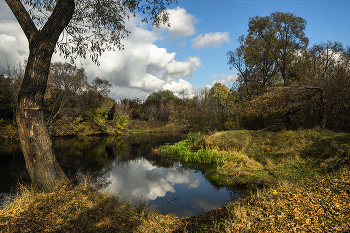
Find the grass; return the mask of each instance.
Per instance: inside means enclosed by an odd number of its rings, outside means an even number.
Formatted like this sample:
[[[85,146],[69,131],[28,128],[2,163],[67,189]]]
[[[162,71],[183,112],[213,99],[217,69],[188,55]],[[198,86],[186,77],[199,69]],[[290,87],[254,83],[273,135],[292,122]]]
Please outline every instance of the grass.
[[[350,228],[350,174],[348,169],[343,169],[340,173],[338,179],[330,177],[318,178],[307,182],[302,185],[281,185],[275,189],[268,189],[260,190],[254,194],[248,197],[235,200],[228,205],[208,213],[204,216],[194,217],[182,219],[179,229],[186,230],[190,232],[291,232],[349,232]]]
[[[175,217],[171,216],[163,216],[152,210],[142,203],[134,208],[125,200],[120,199],[117,195],[99,192],[88,185],[84,184],[74,188],[64,187],[52,193],[43,193],[29,187],[21,186],[20,194],[14,198],[11,205],[0,211],[0,232],[166,232],[172,230],[179,220]]]
[[[214,182],[218,185],[255,187],[267,186],[281,182],[292,182],[290,183],[303,182],[333,172],[343,166],[348,166],[350,159],[350,134],[346,133],[336,133],[328,131],[306,130],[274,132],[254,131],[239,130],[235,131],[226,131],[218,132],[210,136],[202,135],[198,133],[190,134],[187,139],[176,144],[163,146],[154,151],[157,153],[167,154],[178,158],[182,161],[192,164],[197,163],[201,163],[209,165],[206,174],[207,178]]]
[[[210,136],[191,133],[187,139],[174,145],[162,147],[154,151],[177,157],[191,165],[203,164],[208,166],[206,176],[212,181],[218,184],[231,186],[238,185],[255,188],[250,194],[232,201],[203,215],[179,219],[172,215],[161,215],[146,205],[141,203],[135,207],[115,195],[98,192],[85,183],[73,189],[65,187],[54,193],[42,193],[30,188],[22,188],[21,194],[16,197],[11,205],[0,211],[0,232],[29,232],[33,231],[66,232],[290,232],[350,232],[350,174],[349,163],[350,149],[349,145],[350,134],[311,130],[300,130],[298,131],[270,132],[256,131],[226,131],[216,133]]]
[[[137,135],[143,134],[146,132],[143,130],[131,130],[127,131],[128,135],[132,136]]]
[[[149,131],[141,130],[130,130],[126,132],[129,134],[127,135],[133,136],[142,134],[146,133],[153,134],[160,134],[161,132],[161,130],[147,130]]]
[[[182,219],[182,229],[195,232],[284,232],[288,231],[307,232],[348,232],[350,228],[350,175],[349,171],[350,151],[350,133],[336,133],[328,131],[306,130],[275,132],[253,131],[240,130],[218,132],[210,136],[198,134],[189,134],[187,139],[174,145],[168,145],[158,148],[155,152],[177,157],[182,161],[194,165],[198,163],[208,164],[205,176],[217,185],[250,187],[252,191],[246,197],[235,200],[226,206],[208,213],[202,217],[194,217]]]
[[[151,133],[166,132],[173,133],[177,133],[185,131],[187,127],[184,125],[180,126],[175,124],[171,122],[153,121],[154,120],[146,121],[134,120],[130,120],[126,129],[128,131],[134,130],[138,130]]]

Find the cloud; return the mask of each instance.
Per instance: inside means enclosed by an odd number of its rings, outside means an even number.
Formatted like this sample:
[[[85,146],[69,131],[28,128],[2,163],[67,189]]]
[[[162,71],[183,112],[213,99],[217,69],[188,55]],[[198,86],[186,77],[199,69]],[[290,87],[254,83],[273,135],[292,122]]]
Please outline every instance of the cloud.
[[[192,44],[192,47],[194,47],[198,49],[201,49],[205,47],[220,47],[223,42],[225,42],[229,43],[230,41],[229,36],[229,32],[219,33],[221,32],[214,32],[216,33],[211,32],[210,33],[202,34],[199,35],[191,40]]]
[[[163,85],[163,90],[169,90],[173,92],[177,97],[181,98],[185,97],[186,98],[192,98],[194,95],[194,90],[192,84],[191,85],[188,81],[181,79],[177,80],[179,81],[172,81],[168,83]]]
[[[226,75],[222,73],[219,75],[214,75],[210,77],[215,80],[212,83],[213,86],[216,83],[227,84],[231,82],[235,82],[237,79],[237,75]]]
[[[158,39],[156,30],[147,30],[147,25],[142,23],[139,17],[130,17],[129,21],[126,21],[126,29],[132,32],[129,37],[121,41],[125,49],[121,51],[110,51],[103,53],[99,60],[101,65],[98,66],[88,59],[85,60],[81,58],[76,60],[77,66],[83,66],[86,71],[89,83],[96,77],[108,80],[113,86],[110,95],[113,99],[134,98],[145,99],[148,93],[159,90],[166,84],[181,78],[188,78],[194,76],[196,69],[202,65],[200,61],[199,57],[190,57],[186,60],[182,61],[176,61],[176,52],[169,52],[164,48],[159,47],[154,44]],[[23,32],[16,19],[12,16],[8,6],[1,2],[1,6],[4,5],[4,14],[0,14],[0,67],[6,65],[6,55],[9,62],[23,62],[28,56],[29,52],[29,48],[27,40]],[[185,17],[179,22],[175,21],[170,35],[189,35],[194,33],[193,25],[194,17],[186,12],[183,8],[178,8],[169,11],[173,14],[173,19],[181,16]],[[57,54],[53,54],[52,62],[70,62]],[[181,32],[182,24],[185,24],[190,27]]]
[[[163,74],[164,79],[169,80],[174,79],[178,79],[182,77],[193,77],[194,73],[196,70],[196,68],[201,67],[201,63],[199,58],[197,57],[190,57],[189,56],[188,61],[180,62],[174,60],[168,64],[167,65],[165,70]]]
[[[24,59],[28,57],[29,52],[29,48],[27,40],[18,23],[13,22],[9,21],[0,21],[0,66],[5,66],[8,62],[11,64],[21,62],[23,63]]]
[[[98,77],[109,80],[113,87],[110,96],[115,99],[130,98],[134,98],[145,99],[148,93],[161,89],[165,84],[177,79],[192,77],[196,71],[196,69],[202,65],[198,57],[190,57],[184,61],[175,61],[176,52],[168,52],[165,48],[161,48],[153,44],[157,39],[156,32],[147,30],[145,24],[139,23],[141,19],[135,18],[131,18],[126,24],[126,28],[131,32],[130,36],[126,39],[122,41],[124,45],[125,50],[113,52],[113,51],[104,52],[100,58],[100,66],[98,67],[89,60],[83,60],[82,63],[88,75],[89,82],[96,77]],[[61,59],[56,54],[53,58]]]
[[[164,30],[168,30],[171,38],[181,38],[193,35],[195,32],[194,24],[198,21],[194,16],[188,13],[187,13],[185,9],[180,7],[176,7],[175,9],[167,9],[166,12],[169,13],[169,18],[170,28],[166,25],[162,24],[160,25],[160,29]]]

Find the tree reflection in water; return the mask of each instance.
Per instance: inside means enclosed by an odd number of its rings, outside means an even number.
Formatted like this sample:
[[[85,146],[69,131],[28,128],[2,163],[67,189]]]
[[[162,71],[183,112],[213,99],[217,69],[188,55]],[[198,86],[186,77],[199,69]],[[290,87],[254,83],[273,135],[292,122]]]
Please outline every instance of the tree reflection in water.
[[[62,137],[53,139],[53,147],[60,166],[70,179],[76,185],[87,177],[96,188],[120,193],[121,197],[125,197],[135,204],[141,200],[145,202],[151,200],[154,206],[162,213],[176,213],[179,217],[200,214],[221,205],[226,201],[236,198],[238,194],[236,191],[212,185],[202,176],[203,167],[196,167],[197,170],[193,170],[193,165],[182,165],[173,159],[152,153],[152,148],[169,143],[173,143],[180,140],[179,136],[159,134],[146,134],[130,137]],[[24,160],[19,145],[10,149],[0,144],[1,160],[1,173],[8,177],[7,182],[0,182],[0,192],[6,195],[13,192],[16,181],[21,177],[27,177]],[[10,159],[15,158],[16,163]],[[13,158],[12,153],[16,154]]]

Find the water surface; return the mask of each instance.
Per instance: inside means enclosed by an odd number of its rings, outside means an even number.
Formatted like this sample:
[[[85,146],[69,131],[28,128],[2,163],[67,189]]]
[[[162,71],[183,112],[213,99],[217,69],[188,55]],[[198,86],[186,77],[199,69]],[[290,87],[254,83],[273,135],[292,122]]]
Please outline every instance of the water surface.
[[[112,137],[95,137],[53,138],[53,146],[57,159],[67,176],[76,184],[84,177],[89,176],[99,189],[115,193],[135,204],[142,203],[152,203],[153,208],[158,209],[162,214],[174,213],[179,217],[198,215],[220,206],[225,202],[232,200],[238,196],[238,192],[224,187],[216,187],[207,180],[200,171],[193,170],[177,161],[169,158],[153,154],[151,149],[166,143],[173,143],[181,139],[177,136],[167,135],[146,134],[137,136],[116,138]],[[26,170],[23,156],[19,144],[0,144],[0,192],[4,198],[0,199],[4,203],[5,197],[14,193],[16,181],[31,182]]]

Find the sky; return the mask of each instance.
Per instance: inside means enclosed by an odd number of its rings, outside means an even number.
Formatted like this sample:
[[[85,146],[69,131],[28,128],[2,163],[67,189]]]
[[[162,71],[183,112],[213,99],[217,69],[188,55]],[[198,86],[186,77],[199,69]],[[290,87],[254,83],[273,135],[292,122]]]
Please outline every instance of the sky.
[[[198,0],[178,0],[178,4],[171,4],[167,10],[170,15],[170,28],[162,24],[158,29],[141,22],[141,17],[137,16],[126,22],[126,27],[131,33],[127,39],[122,40],[125,50],[102,53],[99,67],[90,60],[78,59],[76,63],[78,67],[83,66],[87,73],[89,83],[96,77],[108,80],[113,86],[110,96],[117,101],[124,98],[144,100],[150,93],[160,90],[170,90],[181,97],[184,93],[189,97],[197,93],[201,88],[210,87],[217,83],[222,83],[229,87],[235,82],[237,71],[228,69],[226,53],[231,50],[235,50],[239,45],[237,40],[239,36],[247,34],[249,18],[257,16],[267,16],[276,11],[289,12],[306,20],[307,24],[305,33],[309,40],[309,46],[324,41],[338,41],[350,46],[350,0]],[[27,39],[5,1],[0,0],[0,69],[8,63],[22,63],[28,57],[29,51]],[[53,54],[52,62],[70,62],[57,54]]]

